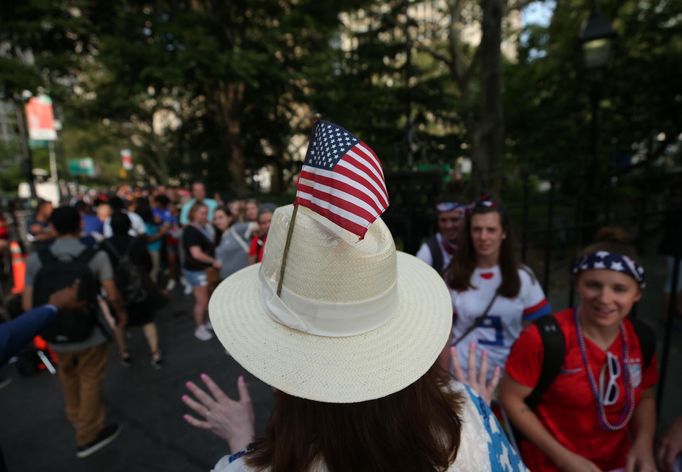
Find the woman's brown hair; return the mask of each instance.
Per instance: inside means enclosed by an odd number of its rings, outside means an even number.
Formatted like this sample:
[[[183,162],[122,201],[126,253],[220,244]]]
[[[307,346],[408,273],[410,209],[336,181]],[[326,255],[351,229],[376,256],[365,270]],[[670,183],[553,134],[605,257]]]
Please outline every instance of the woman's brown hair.
[[[202,202],[197,202],[193,204],[188,213],[188,219],[190,222],[194,222],[196,212],[201,208],[208,208],[207,205]]]
[[[471,211],[467,212],[463,233],[460,237],[456,252],[445,272],[445,281],[452,290],[464,291],[474,288],[471,283],[471,276],[476,267],[477,259],[471,235],[471,222],[474,215],[490,213],[495,213],[499,215],[502,228],[506,235],[501,243],[499,259],[499,264],[502,280],[497,292],[502,297],[513,298],[517,296],[520,290],[521,282],[518,271],[519,265],[513,250],[513,240],[508,215],[497,202],[490,202],[491,206],[484,205],[479,201]]]
[[[629,237],[623,228],[616,226],[608,226],[600,229],[595,238],[595,242],[582,250],[579,257],[581,257],[601,251],[620,254],[628,257],[639,264],[638,256],[636,251],[632,245]]]
[[[392,472],[398,470],[421,472],[445,471],[455,460],[460,445],[461,420],[459,415],[463,401],[461,394],[453,392],[448,388],[449,376],[436,362],[420,379],[402,390],[382,398],[356,403],[325,403],[299,398],[277,391],[274,410],[267,424],[265,434],[253,444],[253,450],[246,457],[247,464],[259,470],[269,467],[272,472],[309,471],[318,464],[323,464],[329,472],[363,471]]]

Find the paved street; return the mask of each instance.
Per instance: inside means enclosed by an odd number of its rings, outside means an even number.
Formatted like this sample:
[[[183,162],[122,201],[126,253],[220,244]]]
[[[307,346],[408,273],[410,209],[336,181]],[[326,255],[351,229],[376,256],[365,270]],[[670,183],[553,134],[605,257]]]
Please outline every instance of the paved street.
[[[227,450],[227,446],[209,433],[192,429],[181,417],[186,410],[180,399],[185,391],[183,384],[188,379],[197,379],[201,372],[209,373],[231,395],[236,394],[235,382],[238,375],[245,372],[223,350],[216,339],[204,344],[194,338],[190,310],[190,299],[176,292],[173,304],[157,318],[166,365],[161,371],[154,371],[149,364],[144,339],[139,329],[133,329],[130,347],[134,360],[133,367],[125,368],[119,364],[112,346],[104,392],[110,420],[124,423],[124,430],[114,443],[87,459],[77,460],[72,430],[64,415],[61,394],[56,377],[44,373],[28,378],[19,376],[13,366],[5,367],[3,373],[13,378],[13,382],[0,391],[0,440],[10,472],[47,472],[67,470],[75,472],[208,471]],[[675,335],[662,414],[664,425],[682,412],[682,381],[679,374],[682,363],[682,333],[678,330]],[[664,278],[664,265],[659,257],[649,257],[643,261],[648,271],[650,288],[639,307],[639,314],[661,334],[660,314],[661,306],[660,285]],[[271,399],[270,389],[247,374],[255,406],[258,428],[262,428],[269,411]],[[550,293],[554,309],[562,309],[567,303],[566,290],[557,290]],[[564,275],[557,273],[557,281]]]
[[[112,344],[104,391],[109,420],[122,423],[124,428],[120,436],[109,446],[86,459],[76,459],[73,431],[65,417],[57,378],[44,372],[34,377],[20,377],[13,366],[5,367],[3,373],[13,378],[13,382],[0,391],[0,442],[10,472],[48,472],[68,470],[74,472],[206,471],[210,469],[222,455],[228,452],[227,445],[209,433],[193,429],[181,417],[187,411],[180,399],[185,391],[184,384],[188,379],[198,380],[199,373],[207,372],[231,395],[236,394],[236,377],[245,371],[225,353],[217,339],[204,343],[194,338],[189,299],[177,294],[169,309],[157,318],[165,364],[162,370],[156,371],[149,364],[146,344],[140,329],[131,329],[130,349],[135,361],[130,368],[121,367]],[[247,374],[259,426],[267,418],[271,398],[270,389]]]

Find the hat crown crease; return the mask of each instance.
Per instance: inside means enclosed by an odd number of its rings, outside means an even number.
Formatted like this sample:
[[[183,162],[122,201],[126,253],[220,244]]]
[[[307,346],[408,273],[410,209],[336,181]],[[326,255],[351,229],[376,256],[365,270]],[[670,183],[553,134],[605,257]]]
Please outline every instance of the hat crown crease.
[[[262,264],[259,272],[261,299],[269,316],[278,322],[295,330],[317,335],[335,337],[358,335],[376,328],[385,322],[394,313],[397,303],[397,266],[395,249],[390,232],[381,219],[377,219],[370,227],[363,240],[358,240],[356,236],[319,217],[313,212],[304,207],[299,207],[290,243],[288,258],[281,296],[276,295],[285,242],[293,206],[279,209],[275,212],[268,237]]]

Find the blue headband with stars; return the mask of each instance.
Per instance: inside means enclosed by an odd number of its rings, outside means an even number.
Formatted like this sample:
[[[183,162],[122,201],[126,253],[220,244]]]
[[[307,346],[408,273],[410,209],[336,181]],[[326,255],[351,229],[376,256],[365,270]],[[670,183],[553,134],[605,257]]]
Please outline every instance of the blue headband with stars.
[[[617,253],[613,253],[606,251],[600,251],[583,256],[573,267],[572,270],[573,276],[587,270],[600,269],[610,270],[626,274],[631,277],[639,284],[642,289],[645,287],[645,273],[643,268],[628,256]]]

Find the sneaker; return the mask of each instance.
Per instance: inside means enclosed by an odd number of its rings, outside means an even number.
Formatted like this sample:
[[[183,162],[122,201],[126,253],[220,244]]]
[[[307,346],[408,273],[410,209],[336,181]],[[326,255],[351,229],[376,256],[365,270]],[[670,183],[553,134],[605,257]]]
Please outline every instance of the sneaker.
[[[173,291],[176,285],[176,283],[175,279],[169,279],[169,280],[166,286],[166,290],[169,291]]]
[[[120,356],[120,362],[122,366],[126,367],[130,367],[132,364],[132,358],[129,354],[125,354]]]
[[[207,329],[205,325],[199,325],[195,330],[194,334],[196,338],[202,341],[207,341],[213,338],[213,336],[211,332]]]
[[[86,445],[77,447],[76,457],[83,458],[87,457],[108,445],[110,443],[120,434],[121,429],[121,425],[115,423],[104,427],[97,436],[95,440]]]
[[[152,355],[151,361],[151,365],[154,369],[159,370],[163,367],[163,359],[160,352],[159,351],[156,355]]]
[[[0,377],[0,389],[1,389],[7,386],[13,380],[9,377]]]
[[[213,331],[213,328],[211,323],[210,320],[207,320],[204,324],[205,327],[209,330]]]

